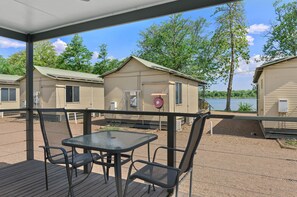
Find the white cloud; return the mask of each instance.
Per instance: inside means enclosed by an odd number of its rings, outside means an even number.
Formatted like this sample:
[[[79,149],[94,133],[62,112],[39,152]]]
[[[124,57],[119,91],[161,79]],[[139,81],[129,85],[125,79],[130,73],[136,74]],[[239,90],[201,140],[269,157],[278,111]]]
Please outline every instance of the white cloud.
[[[252,36],[248,35],[247,34],[246,38],[248,42],[248,45],[253,46],[254,44],[254,38]]]
[[[6,38],[2,37],[0,37],[0,48],[22,48],[26,46],[24,42],[21,42]]]
[[[54,48],[55,46],[55,52],[56,50],[57,54],[60,54],[65,51],[66,46],[67,48],[67,43],[58,38],[53,44]]]
[[[91,61],[94,62],[96,62],[99,54],[99,52],[95,51],[94,50]]]
[[[247,29],[248,33],[253,34],[259,34],[261,33],[269,30],[270,26],[263,24],[254,24],[252,25]]]
[[[254,55],[254,56],[250,58],[248,63],[245,62],[247,61],[241,60],[239,62],[239,67],[235,70],[235,74],[244,74],[253,75],[256,68],[260,66],[265,62],[260,60],[260,55]]]

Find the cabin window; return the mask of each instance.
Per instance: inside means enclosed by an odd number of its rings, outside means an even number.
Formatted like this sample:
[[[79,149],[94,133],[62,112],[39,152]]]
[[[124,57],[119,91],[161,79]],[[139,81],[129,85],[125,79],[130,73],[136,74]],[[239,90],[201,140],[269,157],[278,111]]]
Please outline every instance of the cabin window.
[[[1,99],[2,103],[4,101],[16,101],[16,88],[1,88]]]
[[[79,102],[79,86],[66,86],[66,102]]]
[[[182,104],[182,83],[178,82],[176,82],[176,104]]]

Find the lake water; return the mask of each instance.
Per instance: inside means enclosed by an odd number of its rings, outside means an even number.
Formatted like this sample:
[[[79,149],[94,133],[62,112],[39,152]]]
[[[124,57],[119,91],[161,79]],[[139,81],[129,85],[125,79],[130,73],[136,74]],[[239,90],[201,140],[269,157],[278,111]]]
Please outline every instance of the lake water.
[[[237,111],[241,102],[246,103],[247,103],[251,104],[254,111],[256,111],[257,107],[256,103],[256,98],[252,98],[242,99],[231,98],[231,110],[233,111]],[[206,98],[206,101],[213,107],[212,110],[225,110],[226,106],[226,98],[222,99],[214,98]]]

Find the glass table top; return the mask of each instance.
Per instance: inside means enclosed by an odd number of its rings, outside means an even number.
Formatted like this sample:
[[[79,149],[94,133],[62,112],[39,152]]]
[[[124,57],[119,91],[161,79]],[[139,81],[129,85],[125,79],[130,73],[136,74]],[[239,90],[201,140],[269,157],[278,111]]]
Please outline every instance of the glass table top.
[[[109,152],[125,152],[130,151],[136,148],[155,140],[159,137],[154,134],[141,133],[125,131],[110,130],[108,131],[102,131],[86,135],[79,136],[63,140],[62,143],[63,145],[68,146],[83,148],[94,150],[104,151]]]

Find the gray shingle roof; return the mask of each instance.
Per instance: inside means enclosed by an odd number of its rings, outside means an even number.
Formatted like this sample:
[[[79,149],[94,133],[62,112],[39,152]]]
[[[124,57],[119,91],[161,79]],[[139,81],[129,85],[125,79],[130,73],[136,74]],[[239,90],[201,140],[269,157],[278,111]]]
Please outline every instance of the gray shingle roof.
[[[207,84],[207,82],[199,79],[197,79],[193,77],[180,72],[157,64],[140,58],[135,56],[131,56],[130,58],[118,68],[111,71],[105,72],[107,73],[102,74],[102,77],[104,77],[115,72],[119,70],[127,64],[131,59],[135,59],[141,63],[145,66],[149,68],[165,72],[184,78],[192,80],[203,84]]]
[[[42,75],[55,79],[60,80],[65,80],[76,81],[94,83],[103,83],[103,79],[98,75],[87,73],[80,72],[67,70],[53,68],[45,67],[35,66],[35,69],[39,71]]]
[[[23,76],[14,75],[0,74],[0,83],[3,84],[17,84],[22,77]]]

